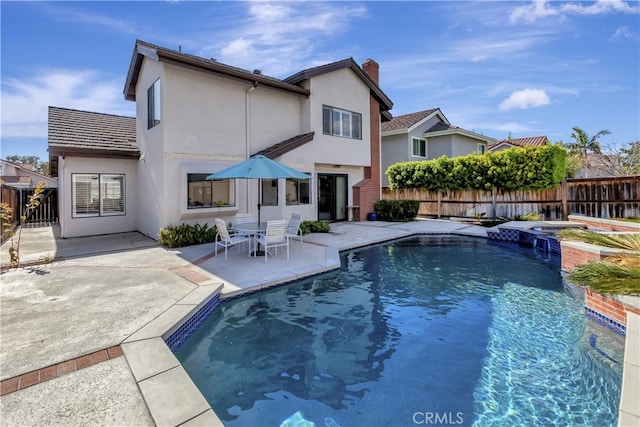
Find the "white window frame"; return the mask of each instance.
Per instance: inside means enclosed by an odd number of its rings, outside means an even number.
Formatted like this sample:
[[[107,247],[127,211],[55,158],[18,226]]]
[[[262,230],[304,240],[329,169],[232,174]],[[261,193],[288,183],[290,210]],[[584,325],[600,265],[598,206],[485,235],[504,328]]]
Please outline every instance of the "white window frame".
[[[210,173],[187,172],[186,185],[187,202],[186,207],[187,211],[196,211],[200,209],[222,208],[235,207],[236,203],[236,189],[235,180],[231,179],[225,180],[207,180],[205,179],[190,181],[190,175],[196,175],[200,176],[205,175],[210,175]],[[190,186],[192,182],[196,183],[204,182],[209,183],[209,188],[203,191],[208,192],[210,199],[210,203],[203,203],[200,205],[190,205]],[[221,187],[225,182],[228,188],[227,200],[215,200],[219,197],[221,189],[216,192],[216,187]]]
[[[477,143],[476,152],[478,154],[485,154],[486,152],[486,145],[483,143]]]
[[[311,202],[311,179],[300,179],[296,178],[294,179],[286,179],[286,205],[309,205]],[[306,202],[302,201],[303,187],[304,184],[306,184]],[[290,186],[293,186],[295,193],[295,197],[291,197],[289,190]]]
[[[411,156],[414,157],[423,158],[427,158],[427,142],[425,138],[412,137],[411,140]],[[415,150],[416,146],[415,143],[419,143],[423,144],[424,148],[424,155],[420,155],[419,150],[420,152],[419,148],[417,155]]]
[[[107,216],[121,216],[126,215],[126,178],[125,174],[100,174],[72,173],[72,218],[104,217]],[[83,196],[90,198],[93,209],[86,209],[88,201],[82,201],[78,185],[82,183],[89,183],[88,192]],[[77,210],[84,205],[85,209],[81,212]],[[117,186],[109,185],[114,182],[118,183]],[[107,202],[113,200],[117,201],[115,203]]]
[[[147,118],[148,130],[160,124],[161,122],[161,96],[160,79],[158,79],[147,89]]]
[[[362,114],[325,105],[323,105],[323,134],[337,136],[352,139],[362,140]]]

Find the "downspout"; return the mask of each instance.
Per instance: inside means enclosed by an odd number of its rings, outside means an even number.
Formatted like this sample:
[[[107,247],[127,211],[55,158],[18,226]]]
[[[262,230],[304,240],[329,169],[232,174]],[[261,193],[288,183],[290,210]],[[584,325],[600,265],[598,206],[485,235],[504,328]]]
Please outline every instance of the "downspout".
[[[245,95],[245,159],[249,159],[251,151],[251,134],[250,127],[251,123],[250,116],[250,109],[249,94],[258,87],[258,82],[255,80],[252,86],[246,90]],[[246,179],[246,204],[247,214],[249,211],[250,202],[249,189],[249,183]]]
[[[66,204],[63,198],[65,193],[64,189],[65,183],[64,177],[65,161],[65,154],[58,156],[58,189],[57,193],[58,197],[57,204],[58,202],[58,222],[60,226],[60,233],[62,238],[66,238],[66,220],[64,217],[66,213],[65,208]],[[69,193],[73,194],[73,190],[70,186],[71,192]]]

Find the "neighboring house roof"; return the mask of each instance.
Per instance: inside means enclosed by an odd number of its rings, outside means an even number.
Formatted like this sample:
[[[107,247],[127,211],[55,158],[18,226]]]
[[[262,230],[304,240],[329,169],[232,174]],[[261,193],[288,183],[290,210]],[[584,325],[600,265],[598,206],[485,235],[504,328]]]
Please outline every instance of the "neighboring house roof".
[[[126,100],[135,101],[135,88],[144,57],[148,57],[154,60],[194,69],[245,82],[255,85],[262,85],[296,94],[301,96],[308,97],[310,93],[308,90],[281,80],[263,75],[258,69],[253,72],[221,63],[213,58],[208,59],[158,46],[137,39],[133,52],[123,92]]]
[[[586,157],[584,164],[578,171],[575,178],[595,178],[619,176],[621,169],[621,159],[619,155],[607,155],[603,154],[589,153]]]
[[[0,160],[2,175],[1,179],[6,185],[18,187],[26,187],[35,186],[36,182],[45,181],[49,187],[57,187],[57,178],[43,174],[33,170],[33,164],[23,164],[11,162],[4,160]]]
[[[379,87],[362,69],[354,60],[352,57],[346,59],[323,65],[303,70],[282,80],[287,83],[296,84],[308,79],[345,68],[351,68],[356,74],[370,89],[371,93],[380,105],[380,111],[387,111],[392,109],[393,103],[384,93]]]
[[[79,155],[90,155],[98,157],[122,157],[126,158],[139,157],[140,152],[136,142],[136,118],[54,107],[50,106],[48,116],[48,144],[50,156]]]
[[[439,116],[441,120],[432,126],[422,134],[426,137],[433,137],[443,135],[458,134],[490,143],[495,140],[490,137],[470,131],[464,129],[457,126],[451,125],[439,108],[430,109],[393,117],[391,121],[382,123],[381,127],[383,136],[408,133],[422,124],[432,117]]]
[[[535,137],[530,137],[516,138],[504,139],[496,142],[492,144],[488,147],[488,150],[494,150],[498,148],[505,147],[525,147],[542,146],[547,144],[550,142],[546,136],[537,136]]]
[[[430,109],[421,111],[398,116],[393,117],[390,121],[382,123],[381,130],[383,133],[387,132],[403,130],[409,131],[408,130],[435,113],[440,111],[439,108]]]
[[[271,159],[275,159],[313,140],[314,136],[314,132],[310,132],[305,134],[297,135],[293,137],[275,144],[260,151],[253,154],[251,156],[259,155],[263,155]]]

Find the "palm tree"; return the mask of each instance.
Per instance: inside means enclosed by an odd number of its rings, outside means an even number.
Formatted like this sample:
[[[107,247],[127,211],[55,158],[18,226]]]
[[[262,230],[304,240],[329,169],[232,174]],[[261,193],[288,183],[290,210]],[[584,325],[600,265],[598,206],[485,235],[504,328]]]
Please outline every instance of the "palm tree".
[[[576,141],[574,142],[565,143],[566,148],[569,150],[569,154],[578,155],[580,158],[581,163],[583,167],[588,166],[588,155],[591,151],[596,154],[601,154],[601,148],[598,140],[601,136],[608,135],[612,132],[605,129],[598,132],[590,138],[588,134],[585,131],[578,127],[573,127],[573,132],[570,137]]]

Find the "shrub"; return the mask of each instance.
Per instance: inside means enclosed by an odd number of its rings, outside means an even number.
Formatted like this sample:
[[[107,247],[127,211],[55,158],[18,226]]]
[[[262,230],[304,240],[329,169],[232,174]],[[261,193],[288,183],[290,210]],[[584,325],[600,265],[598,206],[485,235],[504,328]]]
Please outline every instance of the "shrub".
[[[214,242],[217,230],[215,226],[209,227],[207,223],[201,225],[197,223],[193,225],[183,223],[177,226],[169,225],[168,227],[160,229],[158,235],[158,241],[161,245],[172,248],[194,245]]]
[[[415,200],[381,200],[374,203],[374,209],[379,219],[385,221],[403,222],[413,220],[417,216],[420,204],[420,202]]]
[[[330,232],[330,223],[326,220],[322,220],[318,221],[303,221],[300,226],[302,234],[308,234],[313,232],[326,233]]]
[[[489,190],[493,188],[512,189],[542,189],[555,187],[566,177],[567,157],[566,149],[559,145],[546,145],[539,147],[516,148],[482,155],[474,154],[451,158],[444,156],[437,159],[423,161],[401,162],[390,166],[385,173],[389,178],[389,189],[417,188],[430,191],[447,190]]]
[[[542,216],[539,213],[535,212],[532,211],[520,217],[520,220],[525,221],[540,221],[542,220]]]

